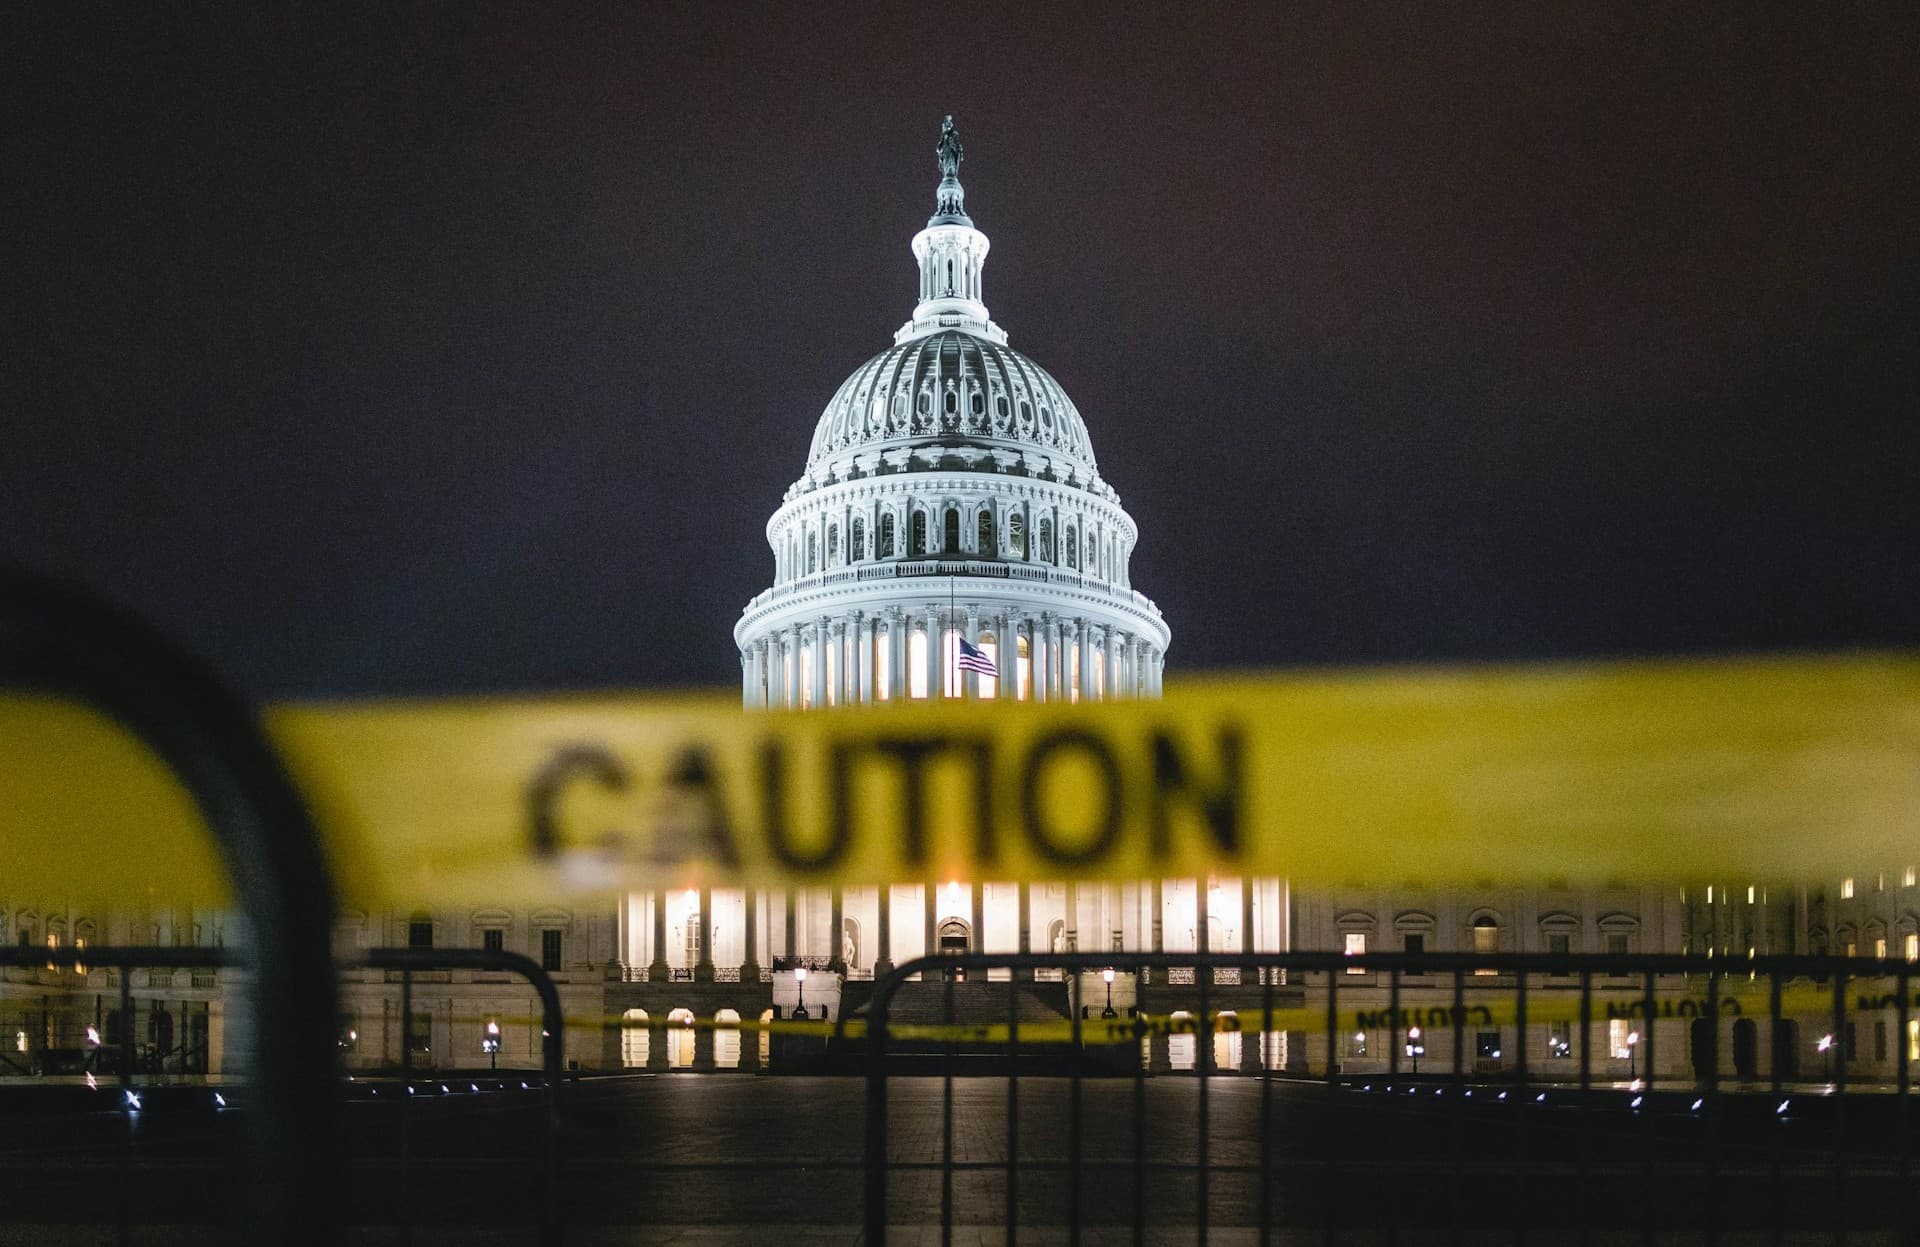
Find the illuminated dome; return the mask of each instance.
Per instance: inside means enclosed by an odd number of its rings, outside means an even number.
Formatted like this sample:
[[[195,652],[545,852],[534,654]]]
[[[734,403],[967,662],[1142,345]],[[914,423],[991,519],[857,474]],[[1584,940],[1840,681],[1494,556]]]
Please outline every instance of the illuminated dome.
[[[963,152],[949,117],[937,149],[941,174],[935,214],[911,242],[918,271],[918,304],[890,347],[869,359],[841,384],[817,421],[805,469],[766,526],[774,558],[773,585],[750,601],[735,629],[748,706],[812,707],[901,698],[999,696],[1054,701],[1156,695],[1170,633],[1154,603],[1131,587],[1129,567],[1138,532],[1114,490],[1100,477],[1085,422],[1058,382],[1008,343],[982,300],[982,274],[990,242],[966,214],[958,174]],[[999,679],[957,667],[962,639],[999,664]]]

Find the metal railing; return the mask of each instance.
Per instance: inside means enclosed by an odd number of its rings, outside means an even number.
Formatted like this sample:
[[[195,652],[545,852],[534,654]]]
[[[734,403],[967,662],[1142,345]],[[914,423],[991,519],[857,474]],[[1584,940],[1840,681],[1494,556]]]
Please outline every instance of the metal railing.
[[[302,799],[262,729],[256,711],[201,662],[128,613],[49,577],[0,568],[0,688],[43,694],[85,706],[125,728],[171,770],[211,829],[249,931],[247,989],[258,1052],[252,1068],[253,1111],[248,1114],[248,1231],[256,1241],[297,1244],[333,1242],[339,1207],[343,1123],[333,1033],[337,1002],[328,939],[335,905],[327,861]],[[186,949],[167,949],[162,964],[191,964]],[[104,964],[103,949],[88,958]]]
[[[1255,1226],[1263,1244],[1285,1229],[1446,1232],[1592,1236],[1598,1226],[1715,1237],[1730,1217],[1778,1242],[1816,1194],[1833,1242],[1866,1227],[1912,1242],[1916,1212],[1911,1159],[1913,965],[1904,961],[1798,957],[1716,958],[1653,955],[1155,954],[1102,953],[930,956],[904,964],[876,984],[865,1019],[865,1243],[884,1243],[901,1204],[889,1189],[899,1180],[938,1176],[941,1242],[981,1219],[981,1190],[996,1188],[1007,1243],[1033,1222],[1064,1225],[1068,1243],[1078,1243],[1092,1210],[1111,1219],[1120,1200],[1135,1244],[1166,1220],[1173,1195],[1199,1243],[1222,1223]],[[955,1020],[953,979],[977,980],[1005,969],[1005,1022],[985,1040],[946,1040],[938,1155],[900,1156],[890,1150],[890,1096],[906,1056],[925,1056],[924,1026],[896,1037],[891,1013],[912,978],[946,979],[944,1018]],[[1021,985],[1041,969],[1061,970],[1072,983],[1110,969],[1142,981],[1178,966],[1240,971],[1238,986],[1208,972],[1145,999],[1193,1013],[1180,1023],[1139,1002],[1125,1014],[1076,999],[1066,1021],[1064,1062],[1034,1062],[1043,1045],[1060,1051],[1062,1027],[1021,1022]],[[1894,1076],[1881,1095],[1850,1094],[1847,1053],[1839,1050],[1825,1081],[1808,1086],[1778,1042],[1794,1020],[1786,992],[1840,1037],[1863,1010],[1890,1012],[1897,1022]],[[1001,1059],[986,1070],[1006,1083],[1000,1156],[980,1160],[977,1136],[956,1147],[955,1070],[989,1048]],[[1723,1024],[1740,1018],[1726,1006],[1764,994],[1770,1042],[1766,1077],[1743,1088],[1724,1076]],[[1214,1036],[1238,1032],[1253,1013],[1255,1092],[1231,1096],[1230,1138],[1217,1138]],[[1087,1154],[1086,1084],[1130,1076],[1128,1154]],[[1148,1114],[1150,1066],[1139,1047],[1192,1035],[1197,1078],[1155,1085],[1192,1089],[1171,1100],[1194,1114],[1191,1128],[1171,1117],[1164,1092]],[[1564,1012],[1571,991],[1578,1051],[1570,1077],[1543,1079],[1528,1020]],[[1597,1074],[1593,1040],[1609,1009],[1637,1019],[1634,1077],[1623,1081]],[[1344,1021],[1359,996],[1368,1027],[1385,1031],[1386,1069],[1362,1075],[1342,1071]],[[1269,1024],[1299,1027],[1305,1012],[1319,1024],[1292,1038],[1325,1041],[1318,1075],[1301,1059],[1277,1068]],[[1067,1094],[1046,1101],[1063,1137],[1039,1142],[1022,1126],[1024,1102],[1064,1076]],[[1477,1008],[1515,1042],[1482,1071],[1468,1051]],[[1692,1068],[1680,1076],[1661,1069],[1657,1035],[1670,1044],[1684,1029]],[[1118,1061],[1093,1063],[1089,1036],[1113,1036],[1132,1041]],[[1103,1145],[1112,1141],[1114,1096],[1101,1095]],[[1301,1149],[1297,1123],[1311,1123],[1320,1147]],[[1376,976],[1365,988],[1349,985],[1347,971],[1359,966]],[[971,1194],[967,1208],[956,1208],[956,1176]]]
[[[369,950],[357,965],[400,973],[401,1061],[400,1195],[398,1205],[403,1241],[408,1241],[412,1222],[408,1185],[411,1156],[411,1106],[413,1098],[413,1037],[411,1031],[413,975],[422,970],[458,969],[508,972],[524,978],[540,996],[542,1015],[542,1061],[546,1107],[546,1134],[542,1165],[541,1242],[555,1247],[563,1241],[565,1218],[560,1198],[560,1173],[562,1136],[561,1095],[565,1018],[557,988],[551,976],[533,958],[502,950],[392,947]]]

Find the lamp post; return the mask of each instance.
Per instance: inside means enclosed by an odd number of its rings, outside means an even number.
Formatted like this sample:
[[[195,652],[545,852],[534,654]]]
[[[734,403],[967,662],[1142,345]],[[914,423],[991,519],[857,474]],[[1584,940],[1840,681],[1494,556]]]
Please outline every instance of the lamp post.
[[[1115,971],[1111,968],[1107,968],[1102,972],[1106,993],[1106,1002],[1100,1017],[1104,1019],[1112,1019],[1117,1017],[1117,1013],[1112,1004],[1112,988],[1115,977]]]
[[[497,1055],[500,1048],[501,1038],[501,1032],[497,1020],[489,1019],[486,1024],[486,1033],[483,1042],[483,1047],[489,1057],[490,1071],[497,1071]]]
[[[1636,1068],[1635,1063],[1638,1043],[1640,1038],[1637,1029],[1629,1032],[1626,1043],[1628,1047],[1630,1068],[1629,1067],[1630,1085],[1637,1082]]]
[[[1412,1073],[1417,1076],[1418,1072],[1418,1058],[1424,1054],[1424,1045],[1422,1041],[1422,1030],[1417,1025],[1408,1029],[1405,1047],[1405,1054],[1412,1060]]]
[[[809,1017],[804,1005],[804,983],[808,973],[807,968],[803,965],[795,968],[794,975],[798,997],[796,1007],[791,1017],[803,1020]]]
[[[1835,1038],[1833,1034],[1829,1033],[1824,1035],[1817,1041],[1816,1050],[1826,1054],[1826,1061],[1828,1080],[1830,1084],[1834,1082],[1834,1062]]]

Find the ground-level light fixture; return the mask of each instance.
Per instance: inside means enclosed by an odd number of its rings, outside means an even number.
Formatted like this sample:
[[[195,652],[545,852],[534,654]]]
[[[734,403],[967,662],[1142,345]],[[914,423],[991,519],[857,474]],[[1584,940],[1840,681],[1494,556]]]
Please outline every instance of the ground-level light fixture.
[[[501,1046],[501,1030],[497,1020],[490,1019],[486,1022],[485,1033],[483,1040],[483,1049],[489,1057],[490,1063],[490,1070],[497,1070],[497,1056]]]
[[[805,1019],[809,1016],[804,1005],[804,985],[808,972],[807,968],[803,965],[795,968],[794,972],[797,994],[797,1002],[792,1016],[796,1019]]]
[[[1418,1060],[1425,1052],[1422,1029],[1416,1025],[1408,1029],[1405,1047],[1405,1053],[1412,1061],[1412,1073],[1418,1074]]]
[[[1104,1019],[1112,1019],[1118,1016],[1112,1004],[1112,989],[1115,978],[1115,970],[1110,967],[1103,970],[1102,975],[1105,984],[1106,996],[1105,1006],[1100,1016]]]

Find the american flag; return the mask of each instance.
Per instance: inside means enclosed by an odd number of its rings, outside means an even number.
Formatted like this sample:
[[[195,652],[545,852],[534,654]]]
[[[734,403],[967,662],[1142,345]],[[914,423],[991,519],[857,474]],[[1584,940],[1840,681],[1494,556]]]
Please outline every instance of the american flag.
[[[998,673],[994,662],[981,650],[962,638],[958,638],[959,656],[956,664],[958,669],[997,679]]]

